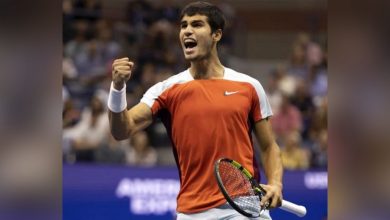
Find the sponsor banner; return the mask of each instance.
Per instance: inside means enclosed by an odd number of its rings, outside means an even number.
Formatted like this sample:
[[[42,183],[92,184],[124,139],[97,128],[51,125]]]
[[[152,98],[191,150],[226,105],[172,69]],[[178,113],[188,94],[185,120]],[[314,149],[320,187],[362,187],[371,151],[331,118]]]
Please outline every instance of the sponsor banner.
[[[152,179],[148,178],[144,179],[136,178],[135,179],[123,178],[119,183],[116,189],[116,196],[119,198],[127,197],[130,203],[129,207],[129,211],[137,215],[163,215],[167,213],[174,215],[176,208],[176,198],[179,191],[180,184],[177,179]]]
[[[102,220],[110,219],[121,220],[136,219],[171,220],[175,219],[176,197],[179,191],[180,184],[176,167],[166,167],[144,168],[121,166],[85,165],[71,165],[63,164],[63,220],[70,220],[87,219]],[[285,171],[284,176],[284,187],[283,191],[285,199],[307,206],[308,213],[305,219],[322,219],[327,213],[327,172],[321,171]],[[278,209],[271,211],[272,218],[276,219],[301,219],[290,214]]]

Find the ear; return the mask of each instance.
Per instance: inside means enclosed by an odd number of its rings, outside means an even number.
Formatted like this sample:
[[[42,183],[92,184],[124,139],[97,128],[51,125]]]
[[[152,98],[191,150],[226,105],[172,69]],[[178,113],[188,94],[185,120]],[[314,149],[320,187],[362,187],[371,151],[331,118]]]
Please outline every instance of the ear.
[[[221,29],[217,29],[212,35],[214,41],[217,42],[221,40],[222,36],[222,31]]]

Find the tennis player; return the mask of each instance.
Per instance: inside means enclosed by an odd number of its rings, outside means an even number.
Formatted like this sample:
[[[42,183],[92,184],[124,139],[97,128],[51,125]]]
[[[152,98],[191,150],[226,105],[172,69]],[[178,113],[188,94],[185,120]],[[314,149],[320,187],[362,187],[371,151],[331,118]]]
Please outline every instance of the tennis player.
[[[185,59],[191,63],[189,68],[151,87],[144,95],[139,104],[127,111],[126,94],[126,83],[130,78],[134,63],[127,58],[116,59],[112,66],[112,81],[108,103],[110,124],[112,135],[119,140],[127,139],[133,134],[149,126],[155,117],[160,117],[166,128],[172,142],[174,154],[179,171],[181,186],[177,199],[177,219],[182,220],[203,219],[249,219],[240,214],[227,204],[219,189],[213,173],[214,162],[221,157],[227,157],[238,161],[259,179],[259,174],[251,134],[253,129],[261,149],[261,157],[268,183],[262,187],[267,191],[261,202],[264,206],[268,201],[271,209],[281,205],[282,197],[282,166],[279,147],[275,142],[269,120],[272,112],[262,85],[256,79],[222,65],[218,57],[217,46],[223,35],[225,20],[221,10],[212,4],[205,2],[189,3],[182,11],[179,36]],[[271,219],[268,210],[258,219]]]

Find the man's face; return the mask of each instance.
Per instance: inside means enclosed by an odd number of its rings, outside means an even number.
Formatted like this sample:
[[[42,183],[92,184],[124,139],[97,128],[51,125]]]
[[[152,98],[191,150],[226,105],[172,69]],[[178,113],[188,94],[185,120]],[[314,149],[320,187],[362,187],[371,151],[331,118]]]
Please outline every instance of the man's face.
[[[213,34],[211,34],[211,28],[207,21],[207,17],[204,15],[195,14],[194,16],[188,16],[186,15],[182,18],[180,28],[180,34],[179,34],[181,45],[183,49],[186,60],[193,61],[202,59],[208,57],[215,43],[213,41]]]

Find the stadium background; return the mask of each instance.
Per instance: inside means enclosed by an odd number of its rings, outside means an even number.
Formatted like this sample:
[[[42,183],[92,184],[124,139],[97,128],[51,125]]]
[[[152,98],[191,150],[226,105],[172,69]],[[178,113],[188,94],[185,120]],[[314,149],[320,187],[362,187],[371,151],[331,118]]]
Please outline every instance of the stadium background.
[[[128,56],[136,62],[136,69],[127,86],[129,107],[137,103],[144,91],[156,82],[164,79],[186,67],[178,41],[178,15],[180,8],[189,1],[162,0],[158,1],[128,1],[68,0],[63,2],[63,189],[63,219],[173,219],[174,193],[177,188],[177,176],[168,138],[162,125],[158,121],[144,132],[139,133],[130,141],[117,142],[109,136],[105,104],[110,81],[111,62],[117,57]],[[210,1],[219,5],[226,14],[228,25],[218,50],[223,64],[259,79],[269,96],[275,115],[272,122],[277,139],[283,151],[283,159],[286,170],[284,194],[285,198],[306,205],[309,211],[307,219],[326,219],[327,207],[327,39],[327,2],[308,0],[284,1]],[[274,219],[295,219],[276,209],[273,213]],[[164,184],[171,188],[166,189]]]

